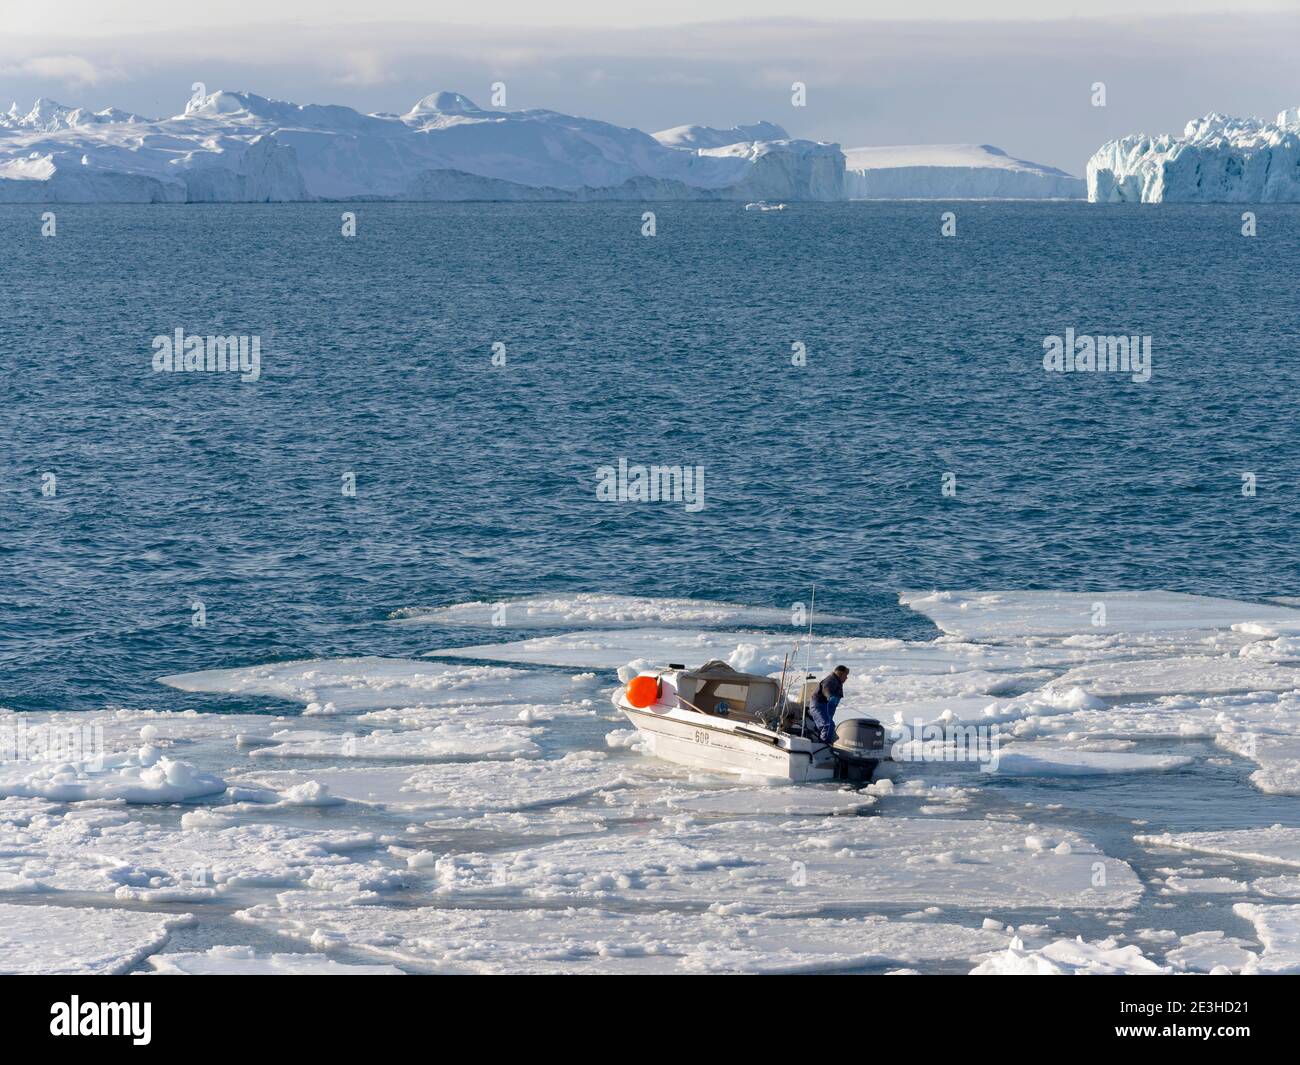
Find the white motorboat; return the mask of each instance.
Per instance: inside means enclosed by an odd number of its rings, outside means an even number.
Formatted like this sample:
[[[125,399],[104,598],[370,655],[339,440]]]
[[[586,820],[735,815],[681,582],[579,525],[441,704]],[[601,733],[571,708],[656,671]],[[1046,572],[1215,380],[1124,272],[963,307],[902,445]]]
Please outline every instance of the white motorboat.
[[[785,203],[772,204],[765,201],[750,202],[746,204],[744,209],[747,211],[782,211],[786,209]]]
[[[716,659],[692,671],[680,665],[640,672],[615,693],[612,700],[645,738],[648,753],[673,762],[721,772],[798,782],[840,779],[870,781],[878,763],[887,757],[884,729],[874,719],[856,718],[838,723],[834,746],[819,740],[805,714],[806,698],[817,682],[810,676],[790,691],[770,677],[739,672]]]

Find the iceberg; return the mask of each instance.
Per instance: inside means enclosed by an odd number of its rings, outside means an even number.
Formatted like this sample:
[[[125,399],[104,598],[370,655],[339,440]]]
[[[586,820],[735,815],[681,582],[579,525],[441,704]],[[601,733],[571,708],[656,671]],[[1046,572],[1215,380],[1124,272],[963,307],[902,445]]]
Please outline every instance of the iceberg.
[[[846,148],[845,194],[848,199],[1084,199],[1085,182],[1061,170],[1016,158],[991,145],[945,144],[877,147]]]
[[[751,200],[756,199],[835,200],[843,197],[844,159],[838,145],[791,138],[771,122],[725,130],[686,126],[661,140],[639,130],[540,109],[513,111],[481,108],[462,94],[442,91],[422,98],[406,114],[365,114],[344,106],[300,105],[242,92],[219,91],[193,96],[180,116],[154,120],[114,109],[92,112],[42,99],[25,115],[16,104],[0,117],[0,202],[256,202],[330,200]]]
[[[1200,202],[1209,203],[1300,202],[1300,109],[1292,108],[1281,112],[1273,123],[1260,118],[1237,118],[1215,113],[1188,122],[1181,136],[1136,134],[1108,142],[1098,149],[1087,165],[1088,198],[1091,202],[1114,203]]]

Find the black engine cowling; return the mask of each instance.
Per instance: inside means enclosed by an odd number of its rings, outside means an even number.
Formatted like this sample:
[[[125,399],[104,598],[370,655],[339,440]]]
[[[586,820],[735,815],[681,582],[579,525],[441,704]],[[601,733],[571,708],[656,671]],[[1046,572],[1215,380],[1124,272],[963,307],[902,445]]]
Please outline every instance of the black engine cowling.
[[[836,741],[831,749],[837,763],[837,777],[842,779],[870,781],[879,762],[887,757],[885,732],[878,720],[866,718],[854,718],[836,724]]]

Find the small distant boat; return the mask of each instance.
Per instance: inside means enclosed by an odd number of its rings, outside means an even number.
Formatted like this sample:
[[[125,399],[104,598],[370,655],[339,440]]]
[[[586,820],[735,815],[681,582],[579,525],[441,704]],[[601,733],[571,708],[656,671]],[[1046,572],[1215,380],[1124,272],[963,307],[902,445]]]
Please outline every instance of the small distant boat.
[[[786,206],[784,203],[772,204],[766,201],[757,201],[745,204],[744,210],[749,211],[778,211],[785,210]]]
[[[817,681],[811,675],[792,692],[770,677],[740,672],[715,659],[692,671],[678,665],[640,672],[615,693],[612,701],[641,733],[651,754],[673,762],[720,772],[796,782],[843,780],[870,782],[879,761],[888,757],[884,731],[878,720],[863,718],[838,722],[836,744],[825,744],[814,732],[804,710]]]

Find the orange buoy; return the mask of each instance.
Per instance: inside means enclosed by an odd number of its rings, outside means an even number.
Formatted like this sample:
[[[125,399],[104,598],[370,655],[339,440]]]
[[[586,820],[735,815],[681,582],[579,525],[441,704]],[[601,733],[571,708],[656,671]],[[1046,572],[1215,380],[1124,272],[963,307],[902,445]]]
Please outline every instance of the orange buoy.
[[[628,702],[633,706],[639,708],[645,708],[656,702],[659,696],[660,684],[658,677],[650,675],[640,675],[630,680],[626,686],[625,693]]]

